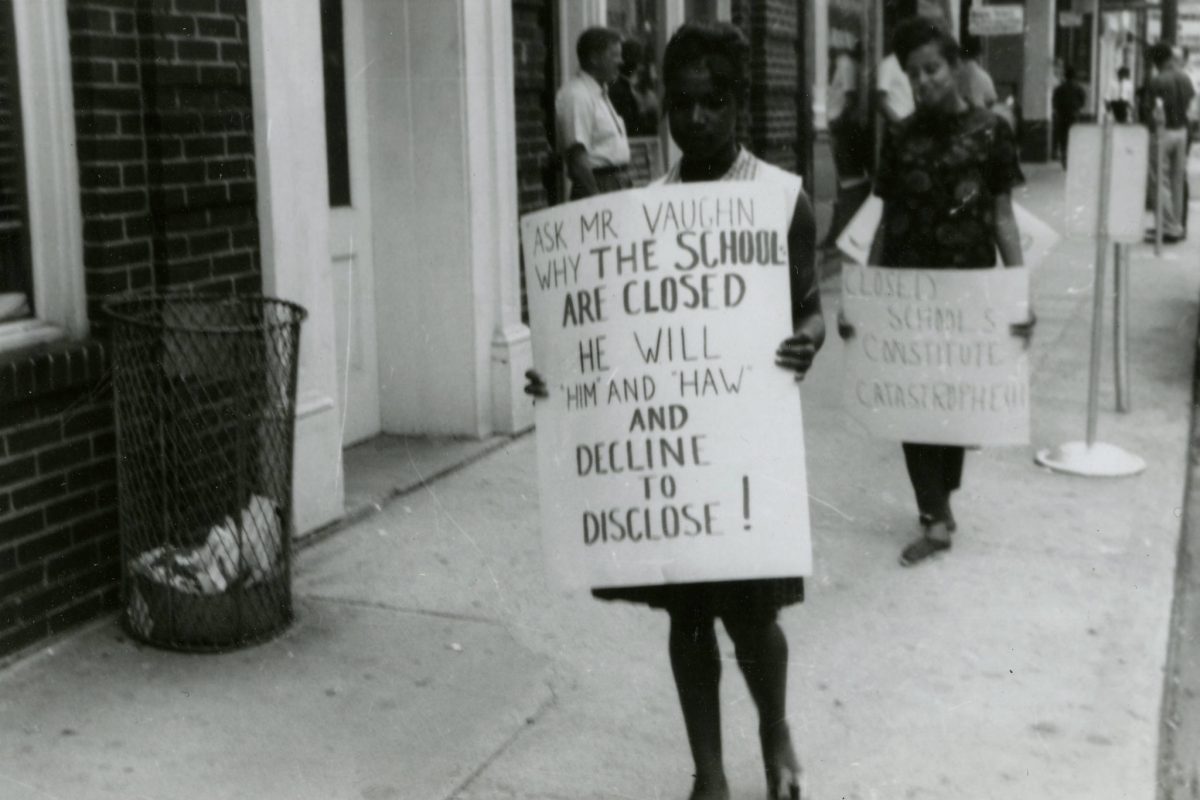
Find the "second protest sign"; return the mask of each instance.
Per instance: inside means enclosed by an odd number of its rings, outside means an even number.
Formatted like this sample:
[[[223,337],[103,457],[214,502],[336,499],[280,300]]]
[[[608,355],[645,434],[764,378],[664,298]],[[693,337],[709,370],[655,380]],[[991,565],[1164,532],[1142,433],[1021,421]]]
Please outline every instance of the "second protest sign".
[[[1010,333],[1010,324],[1027,318],[1028,272],[1025,268],[983,269],[899,269],[846,264],[843,269],[843,310],[854,331],[846,346],[845,404],[851,416],[863,424],[872,435],[890,440],[949,445],[1012,445],[1028,443],[1030,434],[1029,361],[1021,342]]]
[[[550,397],[536,403],[542,530],[550,571],[560,583],[577,589],[808,575],[811,563],[803,435],[798,390],[791,374],[773,365],[775,348],[791,331],[787,232],[791,209],[782,190],[749,181],[660,187],[601,196],[537,212],[521,219],[535,365],[544,377]]]

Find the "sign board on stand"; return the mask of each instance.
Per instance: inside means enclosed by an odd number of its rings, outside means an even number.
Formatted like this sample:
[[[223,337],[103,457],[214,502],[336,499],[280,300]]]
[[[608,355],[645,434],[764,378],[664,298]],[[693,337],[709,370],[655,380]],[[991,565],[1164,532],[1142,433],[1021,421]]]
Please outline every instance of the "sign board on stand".
[[[1140,243],[1144,235],[1144,216],[1148,175],[1150,137],[1147,129],[1139,125],[1111,125],[1112,142],[1111,175],[1108,187],[1107,235],[1112,242]],[[1094,166],[1101,159],[1102,127],[1096,124],[1075,124],[1069,131],[1068,164],[1081,167],[1067,170],[1066,191],[1067,236],[1094,240],[1098,235],[1101,171]]]
[[[599,196],[526,215],[521,223],[535,361],[550,394],[535,404],[543,539],[551,577],[572,589],[805,575],[812,571],[800,392],[792,374],[773,365],[776,346],[791,333],[790,282],[786,241],[791,208],[784,190],[758,182],[724,182],[654,187]]]
[[[968,21],[970,35],[983,37],[1011,35],[1020,35],[1024,33],[1024,6],[1007,4],[1005,5],[973,5],[970,9]]]
[[[899,441],[959,445],[1014,445],[1028,443],[1030,435],[1029,359],[1021,341],[1011,335],[1010,324],[1027,319],[1029,282],[1027,268],[965,269],[899,269],[847,264],[843,268],[843,313],[855,331],[846,344],[845,407],[875,437]]]

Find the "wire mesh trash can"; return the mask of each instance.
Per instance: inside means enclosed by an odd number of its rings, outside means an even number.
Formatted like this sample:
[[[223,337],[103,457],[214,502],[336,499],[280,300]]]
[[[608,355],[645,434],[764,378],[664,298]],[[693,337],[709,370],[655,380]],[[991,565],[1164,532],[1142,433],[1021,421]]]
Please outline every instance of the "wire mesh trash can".
[[[151,294],[114,299],[104,306],[113,327],[113,375],[117,431],[124,625],[132,635],[151,644],[182,650],[224,650],[266,639],[284,629],[292,620],[290,531],[292,526],[291,487],[299,333],[306,312],[298,305],[264,297]]]

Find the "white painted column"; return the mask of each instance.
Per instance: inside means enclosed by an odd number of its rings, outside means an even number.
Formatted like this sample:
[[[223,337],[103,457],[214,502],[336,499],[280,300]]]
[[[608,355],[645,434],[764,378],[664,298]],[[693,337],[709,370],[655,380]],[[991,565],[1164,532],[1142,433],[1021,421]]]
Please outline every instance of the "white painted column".
[[[812,91],[813,105],[813,124],[815,129],[824,130],[828,128],[827,111],[827,98],[830,66],[828,54],[829,46],[828,0],[813,0],[813,29],[810,40],[813,44],[815,66],[814,70]]]
[[[293,487],[294,520],[298,533],[311,530],[339,518],[343,512],[341,433],[336,403],[336,371],[332,275],[330,270],[321,32],[318,0],[251,0],[248,4],[260,234],[264,293],[298,303],[307,309],[308,317],[303,326],[300,353]]]
[[[523,393],[524,373],[532,364],[530,330],[521,322],[515,124],[515,88],[513,68],[511,3],[506,0],[463,0],[463,36],[468,192],[472,270],[474,274],[476,319],[492,321],[478,330],[480,388],[489,392],[479,400],[489,411],[491,431],[501,433],[515,433],[533,426],[532,401]],[[482,340],[490,327],[490,342]]]
[[[1043,152],[1049,153],[1052,81],[1056,23],[1053,3],[1033,2],[1025,5],[1024,73],[1021,102],[1025,122],[1045,140]]]
[[[369,156],[381,416],[384,430],[390,433],[480,436],[521,430],[532,425],[532,410],[523,393],[523,373],[532,361],[528,330],[520,323],[515,120],[510,7],[505,0],[373,0],[365,4],[364,81],[371,126]]]

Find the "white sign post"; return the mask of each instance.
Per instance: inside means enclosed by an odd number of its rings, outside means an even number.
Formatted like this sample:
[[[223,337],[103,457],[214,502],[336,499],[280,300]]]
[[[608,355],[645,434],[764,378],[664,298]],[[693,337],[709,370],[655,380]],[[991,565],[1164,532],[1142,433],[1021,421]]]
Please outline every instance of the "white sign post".
[[[1101,126],[1073,126],[1068,154],[1067,201],[1068,217],[1078,220],[1068,224],[1068,232],[1077,236],[1094,236],[1096,241],[1092,330],[1087,407],[1086,438],[1038,451],[1036,462],[1060,472],[1092,477],[1113,477],[1137,474],[1146,468],[1144,460],[1114,445],[1096,441],[1107,250],[1114,231],[1118,233],[1118,242],[1134,235],[1129,229],[1141,226],[1143,193],[1137,190],[1129,191],[1125,184],[1115,185],[1114,177],[1121,176],[1126,179],[1140,175],[1141,181],[1131,185],[1138,188],[1146,186],[1146,148],[1129,144],[1140,128],[1114,125],[1107,116]],[[1130,202],[1130,196],[1137,202],[1131,221],[1113,213],[1113,209]],[[1073,210],[1082,205],[1094,212],[1094,224],[1088,224],[1087,219]],[[1124,356],[1125,348],[1119,341],[1116,350],[1119,359]],[[1126,371],[1117,366],[1118,388]],[[1093,187],[1095,200],[1083,195],[1088,187]],[[1118,291],[1122,292],[1123,282],[1118,274]],[[1092,144],[1098,133],[1098,146]],[[1096,128],[1095,134],[1086,130]]]
[[[775,347],[792,332],[786,235],[792,210],[782,189],[752,182],[725,182],[658,187],[599,196],[526,215],[521,224],[535,362],[550,395],[536,403],[542,529],[549,572],[561,584],[575,589],[809,575],[811,558],[804,450],[799,391],[792,375],[774,365]]]
[[[1026,445],[1030,435],[1029,371],[1027,355],[1021,342],[1010,334],[1010,325],[1028,318],[1028,270],[1024,268],[972,269],[902,269],[855,265],[843,266],[843,313],[855,332],[846,345],[845,407],[875,437],[900,441],[960,445]]]

